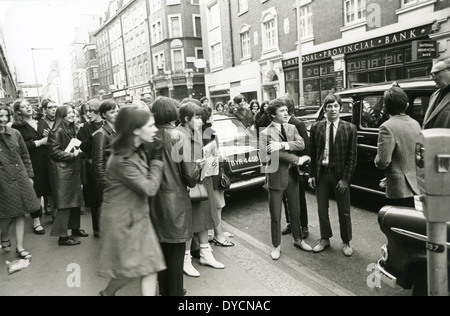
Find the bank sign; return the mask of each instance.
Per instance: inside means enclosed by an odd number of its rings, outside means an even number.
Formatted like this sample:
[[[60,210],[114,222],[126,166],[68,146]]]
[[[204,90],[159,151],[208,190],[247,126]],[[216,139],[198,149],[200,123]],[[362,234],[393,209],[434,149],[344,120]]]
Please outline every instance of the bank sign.
[[[422,38],[429,35],[432,29],[431,24],[426,26],[420,27],[403,31],[380,37],[372,39],[354,43],[331,49],[311,54],[305,55],[301,58],[303,62],[310,62],[327,58],[333,57],[338,55],[359,52],[387,45],[394,44],[417,39]]]

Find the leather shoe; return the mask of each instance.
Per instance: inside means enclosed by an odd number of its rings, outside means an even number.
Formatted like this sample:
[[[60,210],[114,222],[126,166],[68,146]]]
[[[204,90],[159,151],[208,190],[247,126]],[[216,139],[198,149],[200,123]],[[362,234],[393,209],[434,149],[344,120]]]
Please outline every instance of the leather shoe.
[[[87,233],[82,229],[74,229],[72,230],[72,234],[73,236],[82,237],[89,237],[89,234]]]
[[[291,234],[291,228],[289,223],[286,228],[282,230],[282,235],[287,235]]]
[[[316,253],[318,253],[324,251],[325,249],[330,247],[330,243],[329,239],[321,239],[317,245],[313,248],[313,252]]]
[[[313,250],[313,248],[307,244],[304,240],[295,240],[294,242],[294,246],[297,248],[307,252],[312,252]]]
[[[302,227],[302,237],[303,239],[307,239],[309,236],[309,229],[306,225],[306,227]]]
[[[278,247],[274,247],[271,252],[271,258],[274,260],[278,260],[280,258],[281,254],[281,248],[279,245]]]
[[[343,252],[346,257],[349,257],[353,255],[353,250],[349,243],[343,243]]]
[[[73,246],[81,244],[81,242],[68,237],[60,237],[58,241],[58,244],[61,246]]]

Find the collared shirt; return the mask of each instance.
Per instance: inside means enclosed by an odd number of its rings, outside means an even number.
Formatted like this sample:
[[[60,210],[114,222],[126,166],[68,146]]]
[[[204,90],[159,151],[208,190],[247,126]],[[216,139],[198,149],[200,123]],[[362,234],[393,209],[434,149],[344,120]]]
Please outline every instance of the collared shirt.
[[[333,144],[335,139],[338,126],[339,126],[340,119],[339,118],[334,122],[330,122],[327,117],[326,130],[326,142],[323,156],[324,158],[322,161],[322,165],[328,166],[329,164],[329,148],[330,140],[329,136],[330,132],[330,127],[332,123],[333,125]]]
[[[281,131],[282,124],[276,122],[272,122],[274,127],[280,132],[280,135],[282,135],[282,129]],[[287,138],[284,142],[280,140],[280,144],[281,142],[284,146],[285,150],[290,151],[290,147],[288,141],[287,143]]]

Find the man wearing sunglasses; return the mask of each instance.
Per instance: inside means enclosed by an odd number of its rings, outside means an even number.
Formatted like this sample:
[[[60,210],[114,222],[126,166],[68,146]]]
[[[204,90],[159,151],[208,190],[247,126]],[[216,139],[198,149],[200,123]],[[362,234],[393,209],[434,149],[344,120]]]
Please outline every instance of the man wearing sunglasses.
[[[442,128],[450,128],[450,56],[445,59],[442,59],[435,63],[431,71],[430,77],[435,81],[437,86],[439,89],[431,96],[428,109],[424,119],[423,129]]]

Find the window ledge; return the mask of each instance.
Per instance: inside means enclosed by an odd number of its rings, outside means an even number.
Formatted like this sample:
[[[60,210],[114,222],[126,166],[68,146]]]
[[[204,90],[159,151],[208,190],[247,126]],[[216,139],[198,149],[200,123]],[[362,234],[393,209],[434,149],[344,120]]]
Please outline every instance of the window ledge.
[[[213,68],[211,68],[211,72],[215,72],[222,71],[223,70],[223,66],[221,65],[222,66],[217,66]]]
[[[303,37],[301,40],[301,42],[302,44],[314,41],[314,35],[309,35],[311,36]]]
[[[241,64],[245,64],[250,63],[252,59],[250,55],[249,57],[242,58],[240,61]]]
[[[360,20],[362,21],[354,22],[353,23],[340,28],[341,33],[352,29],[367,25],[367,20]]]
[[[427,6],[431,4],[434,4],[438,1],[436,0],[431,0],[424,2],[415,4],[407,5],[402,8],[395,11],[397,16],[417,9],[420,8]]]
[[[241,16],[249,12],[249,10],[247,9],[238,13],[238,16]]]

